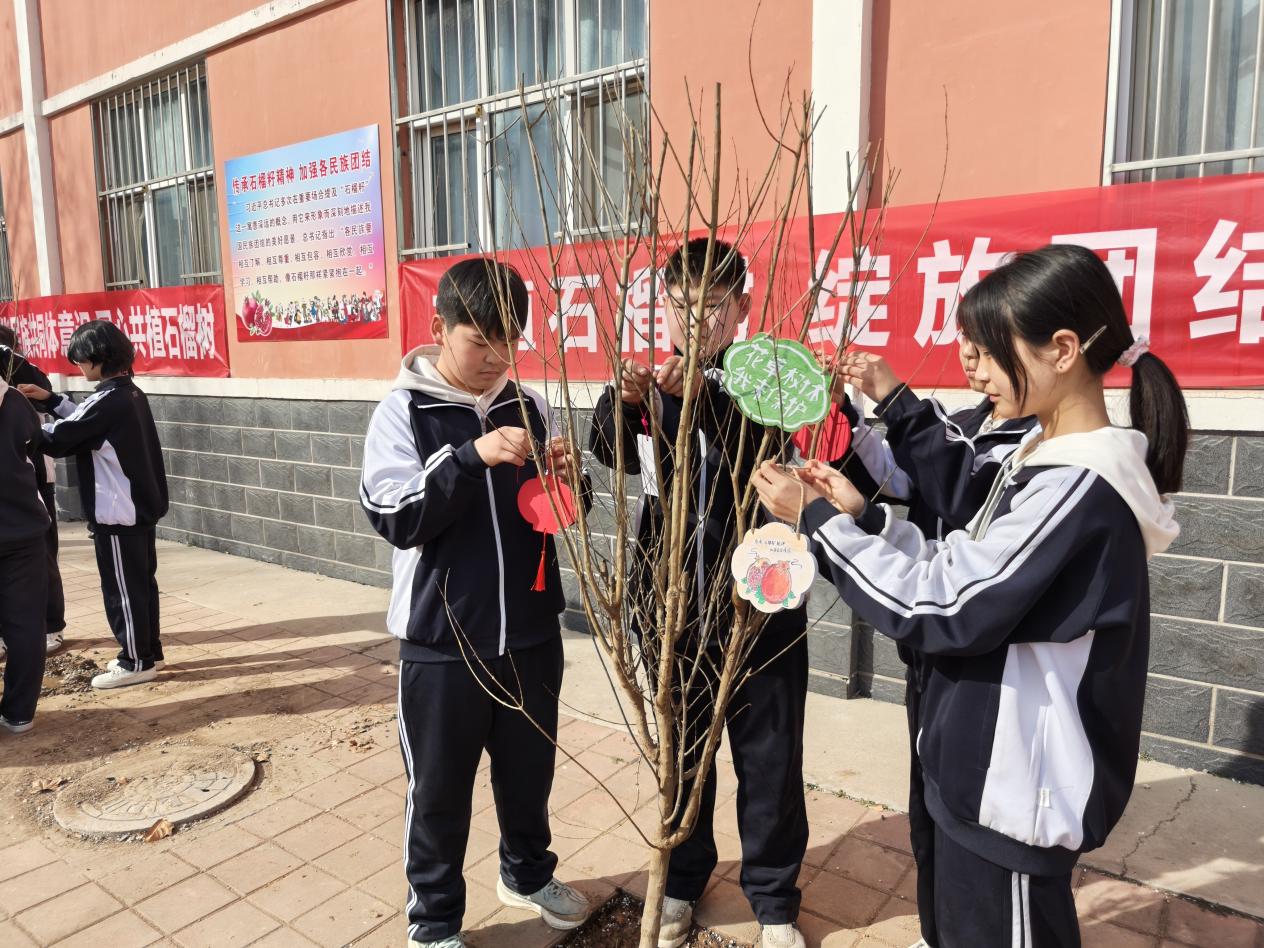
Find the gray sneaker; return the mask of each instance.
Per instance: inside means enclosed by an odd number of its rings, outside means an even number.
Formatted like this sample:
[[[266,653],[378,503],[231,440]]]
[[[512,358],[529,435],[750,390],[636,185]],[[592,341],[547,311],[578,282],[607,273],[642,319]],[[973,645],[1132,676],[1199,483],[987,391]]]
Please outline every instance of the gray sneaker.
[[[465,948],[465,944],[462,935],[458,934],[436,941],[420,941],[409,939],[407,948]]]
[[[775,925],[766,925],[761,928],[761,935],[760,948],[807,948],[804,938],[794,923]]]
[[[0,716],[0,727],[14,734],[21,734],[30,731],[33,727],[33,721],[15,721],[11,720],[6,717]]]
[[[590,912],[590,906],[585,896],[554,878],[545,887],[529,895],[524,895],[514,892],[505,885],[503,879],[497,878],[497,894],[503,905],[533,911],[540,915],[549,927],[559,930],[574,929],[586,921]]]
[[[692,928],[694,903],[665,895],[662,903],[661,920],[658,948],[677,948],[685,942]]]

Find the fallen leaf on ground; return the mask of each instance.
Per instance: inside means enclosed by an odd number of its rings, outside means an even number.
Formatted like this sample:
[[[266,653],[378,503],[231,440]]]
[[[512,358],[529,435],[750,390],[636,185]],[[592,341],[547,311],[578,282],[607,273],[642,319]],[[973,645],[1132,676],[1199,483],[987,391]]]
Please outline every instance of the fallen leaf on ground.
[[[38,778],[32,782],[31,789],[32,793],[37,794],[54,791],[68,782],[63,776],[49,779],[43,778]]]
[[[144,842],[149,843],[155,842],[170,836],[174,833],[174,826],[170,821],[164,818],[159,818],[149,829],[143,836]]]

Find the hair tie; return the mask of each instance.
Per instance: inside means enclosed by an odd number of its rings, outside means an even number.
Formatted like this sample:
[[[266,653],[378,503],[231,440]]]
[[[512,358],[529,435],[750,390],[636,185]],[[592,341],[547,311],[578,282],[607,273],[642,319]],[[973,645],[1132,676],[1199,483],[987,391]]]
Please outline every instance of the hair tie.
[[[1130,368],[1134,367],[1136,363],[1141,356],[1149,351],[1149,341],[1147,336],[1143,335],[1135,340],[1120,356],[1117,361],[1119,365]]]

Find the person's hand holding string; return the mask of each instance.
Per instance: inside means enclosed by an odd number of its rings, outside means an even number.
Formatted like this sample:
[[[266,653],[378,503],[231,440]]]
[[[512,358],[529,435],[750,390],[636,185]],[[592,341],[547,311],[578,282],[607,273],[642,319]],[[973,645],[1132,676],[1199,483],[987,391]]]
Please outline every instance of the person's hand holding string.
[[[551,439],[547,444],[545,452],[546,468],[546,473],[554,477],[560,477],[563,483],[572,486],[579,483],[580,471],[572,445],[564,437],[558,436]]]
[[[797,478],[818,496],[826,500],[839,511],[856,517],[863,513],[866,503],[866,498],[845,475],[825,462],[813,459],[807,462],[805,466],[796,470]]]
[[[686,397],[686,382],[685,375],[687,362],[682,355],[673,355],[664,361],[662,365],[658,370],[655,381],[660,391],[668,395],[682,398]],[[703,378],[700,366],[692,381],[692,388],[687,397],[695,397],[702,388]]]
[[[641,404],[646,394],[655,382],[654,375],[648,367],[639,364],[633,359],[622,359],[620,371],[620,393],[622,401],[626,404]]]
[[[17,386],[18,391],[30,400],[36,402],[44,402],[48,400],[52,397],[52,393],[43,389],[36,385],[28,383],[22,383]]]
[[[509,463],[521,468],[532,455],[533,443],[531,432],[523,428],[506,426],[497,428],[475,440],[474,447],[486,465],[490,468],[502,463]]]
[[[761,503],[770,515],[797,528],[803,511],[811,502],[824,496],[812,485],[795,476],[792,469],[787,469],[770,460],[765,462],[752,474],[751,481],[759,496]]]
[[[872,401],[881,402],[903,383],[883,357],[867,352],[857,351],[849,353],[836,362],[836,367],[845,383],[856,386]]]

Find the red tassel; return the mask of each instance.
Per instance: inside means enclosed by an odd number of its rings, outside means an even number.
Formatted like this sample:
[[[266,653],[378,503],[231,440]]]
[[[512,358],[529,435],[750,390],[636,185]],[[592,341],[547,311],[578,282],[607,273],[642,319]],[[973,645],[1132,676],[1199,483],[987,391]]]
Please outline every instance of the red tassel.
[[[547,543],[547,535],[542,536],[542,548],[535,582],[531,590],[537,592],[542,592],[546,590],[546,565]]]

